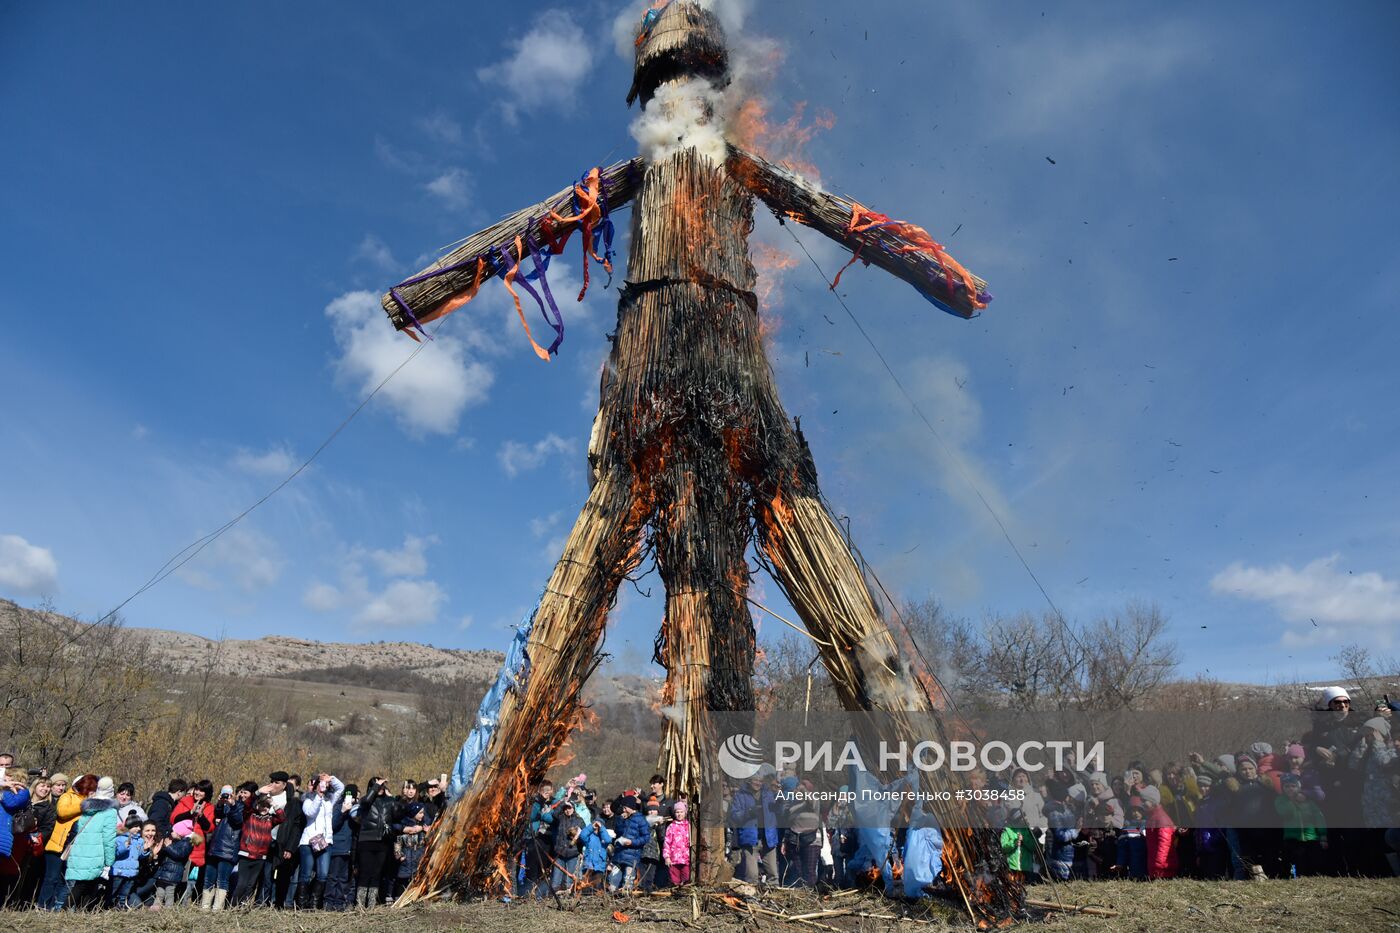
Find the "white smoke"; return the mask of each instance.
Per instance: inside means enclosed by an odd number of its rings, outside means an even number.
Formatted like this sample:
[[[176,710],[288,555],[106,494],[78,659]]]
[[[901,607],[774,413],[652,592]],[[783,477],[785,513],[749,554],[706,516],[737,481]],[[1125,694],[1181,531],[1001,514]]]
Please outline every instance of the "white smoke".
[[[692,147],[716,164],[723,164],[726,157],[723,116],[725,112],[724,95],[703,78],[692,78],[683,82],[663,84],[652,99],[631,123],[630,132],[640,147],[643,157],[650,162],[664,159],[683,149]]]

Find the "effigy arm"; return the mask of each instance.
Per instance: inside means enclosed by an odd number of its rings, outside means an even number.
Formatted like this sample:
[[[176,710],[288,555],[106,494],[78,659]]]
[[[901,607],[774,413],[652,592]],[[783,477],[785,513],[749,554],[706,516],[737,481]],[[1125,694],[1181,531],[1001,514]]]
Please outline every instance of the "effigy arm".
[[[463,239],[459,246],[381,296],[381,304],[396,329],[401,331],[432,321],[461,306],[491,275],[502,275],[501,260],[522,264],[530,257],[530,248],[541,249],[562,241],[583,224],[575,208],[579,186],[572,185],[545,200],[507,216],[496,223]],[[626,204],[635,196],[644,165],[639,157],[598,169],[602,214]]]
[[[961,266],[921,227],[871,211],[856,201],[823,191],[800,176],[756,155],[731,145],[727,165],[732,176],[773,211],[781,222],[794,221],[809,226],[851,250],[851,264],[858,260],[877,266],[911,284],[924,297],[942,309],[965,319],[975,316],[993,298],[986,290],[986,282]],[[832,287],[841,280],[838,272]]]

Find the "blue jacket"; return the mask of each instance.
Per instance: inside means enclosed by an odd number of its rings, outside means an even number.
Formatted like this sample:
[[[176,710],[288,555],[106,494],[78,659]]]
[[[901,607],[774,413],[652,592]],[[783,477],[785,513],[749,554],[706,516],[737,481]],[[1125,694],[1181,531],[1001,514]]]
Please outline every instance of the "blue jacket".
[[[30,801],[30,795],[28,789],[22,789],[18,792],[6,790],[0,797],[0,857],[7,857],[12,853],[13,835],[12,826],[13,816],[26,808]]]
[[[66,862],[65,881],[90,881],[100,877],[104,869],[114,864],[116,856],[117,816],[115,800],[89,798],[81,803],[81,814],[72,831],[68,858]]]
[[[239,801],[231,806],[213,834],[207,850],[207,857],[222,861],[237,862],[245,808],[243,802]]]
[[[156,881],[160,884],[175,884],[181,881],[185,865],[193,850],[193,845],[188,838],[172,839],[164,845],[159,856],[159,864],[155,873]]]
[[[607,846],[613,842],[616,836],[600,819],[600,829],[595,831],[592,823],[586,823],[579,837],[583,847],[583,866],[585,870],[606,871],[608,859]]]
[[[619,817],[615,825],[616,838],[628,838],[630,845],[624,845],[619,842],[614,843],[614,863],[620,866],[636,866],[641,858],[642,850],[650,840],[652,831],[644,816],[639,813],[633,813],[632,817]]]
[[[333,828],[333,840],[331,848],[332,855],[349,855],[354,846],[353,822],[341,806],[337,806],[333,814],[332,824]]]
[[[775,808],[776,796],[773,791],[765,787],[756,794],[747,784],[736,789],[731,802],[729,816],[730,825],[735,831],[736,844],[741,847],[759,845],[759,835],[760,813],[762,817],[764,843],[767,847],[776,847],[779,841]]]
[[[551,805],[543,802],[537,797],[532,801],[529,820],[529,832],[531,837],[548,837],[553,835],[553,821],[557,810]]]
[[[139,874],[141,857],[145,854],[144,840],[138,835],[134,836],[128,833],[121,833],[116,840],[116,859],[111,867],[111,872],[114,877],[135,878]]]

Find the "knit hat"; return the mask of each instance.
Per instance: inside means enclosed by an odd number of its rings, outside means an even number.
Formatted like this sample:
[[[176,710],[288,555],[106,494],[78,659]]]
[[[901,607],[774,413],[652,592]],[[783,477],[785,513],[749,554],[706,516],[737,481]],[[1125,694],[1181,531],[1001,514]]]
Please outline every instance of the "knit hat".
[[[71,780],[67,774],[60,772],[55,772],[49,779],[51,784],[54,783],[60,783],[69,784]]]
[[[1280,778],[1280,782],[1281,786],[1301,786],[1301,780],[1299,776],[1291,773],[1285,773]]]
[[[232,796],[233,790],[232,785],[225,785],[221,787],[220,796]]]
[[[1345,688],[1338,686],[1330,686],[1325,688],[1321,696],[1321,705],[1324,709],[1334,700],[1340,699],[1351,700]]]
[[[1235,757],[1235,765],[1237,770],[1246,762],[1256,766],[1257,770],[1257,761],[1252,755],[1246,754],[1241,754]]]
[[[1101,771],[1097,771],[1090,774],[1089,778],[1091,783],[1098,783],[1106,788],[1110,785],[1106,774]]]
[[[189,819],[182,819],[174,824],[172,828],[171,835],[177,838],[185,838],[191,835],[194,827],[193,821]]]
[[[96,788],[90,796],[94,800],[110,800],[114,798],[115,794],[115,786],[113,780],[110,776],[103,776],[99,780]]]
[[[1363,724],[1363,728],[1374,730],[1384,737],[1389,738],[1390,734],[1390,723],[1384,718],[1378,716],[1368,720]]]
[[[1081,784],[1077,783],[1070,786],[1068,792],[1071,797],[1078,801],[1083,802],[1087,795],[1086,788]]]
[[[1140,789],[1138,793],[1142,800],[1153,807],[1160,805],[1161,799],[1159,788],[1149,785]]]
[[[629,795],[622,798],[619,804],[622,809],[630,809],[634,811],[640,811],[641,804],[637,797]]]
[[[1199,788],[1204,788],[1212,786],[1214,782],[1214,778],[1209,773],[1202,773],[1197,776],[1197,783]]]
[[[1256,742],[1250,745],[1249,749],[1251,753],[1256,759],[1273,754],[1272,745],[1264,742]]]
[[[1286,756],[1290,758],[1306,758],[1306,752],[1305,747],[1298,743],[1294,743],[1289,745],[1286,750]]]
[[[1222,754],[1215,760],[1226,770],[1233,773],[1236,769],[1236,763],[1235,756],[1226,754]]]
[[[673,806],[673,812],[676,820],[684,820],[687,818],[688,806],[685,800],[678,800]]]

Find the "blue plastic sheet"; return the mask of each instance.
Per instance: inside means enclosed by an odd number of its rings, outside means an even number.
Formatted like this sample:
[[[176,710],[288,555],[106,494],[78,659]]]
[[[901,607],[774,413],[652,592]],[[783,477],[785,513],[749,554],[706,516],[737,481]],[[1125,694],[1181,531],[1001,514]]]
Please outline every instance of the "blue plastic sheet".
[[[496,680],[481,701],[473,729],[464,743],[455,762],[449,779],[448,794],[450,800],[456,800],[471,783],[497,725],[501,704],[508,692],[523,688],[529,676],[529,658],[526,648],[538,608],[538,604],[525,616],[517,627]]]
[[[942,870],[943,837],[932,815],[925,812],[920,808],[915,811],[914,819],[906,835],[902,880],[905,897],[918,898],[926,895],[925,888],[932,884]]]

